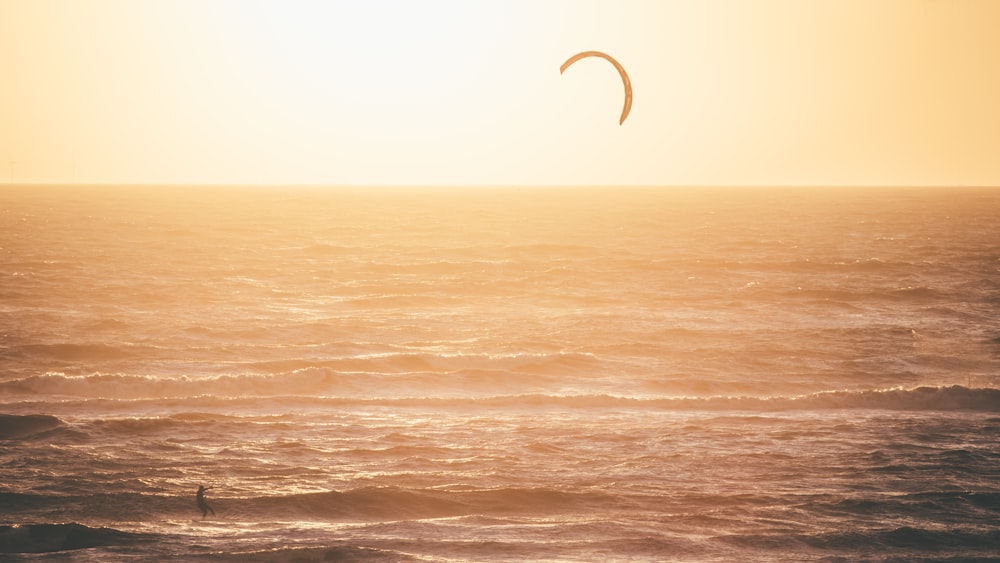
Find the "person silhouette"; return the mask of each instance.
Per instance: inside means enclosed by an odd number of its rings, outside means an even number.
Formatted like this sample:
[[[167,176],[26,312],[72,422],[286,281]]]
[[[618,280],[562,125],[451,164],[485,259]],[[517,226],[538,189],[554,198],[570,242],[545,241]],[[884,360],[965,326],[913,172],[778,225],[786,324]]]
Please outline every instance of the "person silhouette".
[[[199,484],[198,490],[196,495],[197,505],[203,514],[203,519],[210,511],[214,517],[215,511],[209,506],[204,497],[204,492],[211,489],[214,487],[205,487]]]

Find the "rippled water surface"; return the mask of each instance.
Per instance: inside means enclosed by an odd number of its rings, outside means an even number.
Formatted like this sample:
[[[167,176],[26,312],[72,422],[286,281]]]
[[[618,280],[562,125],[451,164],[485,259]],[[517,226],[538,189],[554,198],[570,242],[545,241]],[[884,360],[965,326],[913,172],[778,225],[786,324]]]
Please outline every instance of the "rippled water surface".
[[[1000,190],[886,189],[385,188],[31,187],[0,189],[0,560],[423,560],[429,561],[762,560],[962,560],[1000,557]],[[200,483],[215,514],[203,518],[194,501]]]

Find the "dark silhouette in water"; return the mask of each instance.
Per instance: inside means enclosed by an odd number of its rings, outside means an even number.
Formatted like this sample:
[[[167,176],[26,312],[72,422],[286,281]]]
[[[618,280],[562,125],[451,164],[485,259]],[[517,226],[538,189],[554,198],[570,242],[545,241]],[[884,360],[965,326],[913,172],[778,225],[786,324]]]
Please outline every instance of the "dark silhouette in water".
[[[203,515],[203,519],[210,511],[214,517],[215,511],[209,506],[204,497],[204,492],[211,489],[214,487],[205,487],[200,484],[196,495],[197,503],[198,508],[202,511]]]
[[[60,524],[28,524],[0,525],[0,560],[8,561],[4,554],[35,553],[47,553],[108,546],[134,546],[149,540],[152,536],[130,533],[108,528],[93,528],[77,523],[64,523]]]
[[[54,416],[46,415],[16,415],[0,414],[0,439],[17,439],[27,437],[54,429],[63,425],[62,421]]]

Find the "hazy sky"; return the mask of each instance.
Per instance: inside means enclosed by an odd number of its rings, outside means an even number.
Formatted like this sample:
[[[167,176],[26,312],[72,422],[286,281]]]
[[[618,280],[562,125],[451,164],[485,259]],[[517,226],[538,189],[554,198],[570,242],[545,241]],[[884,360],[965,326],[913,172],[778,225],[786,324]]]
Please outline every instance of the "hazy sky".
[[[0,182],[43,182],[418,184],[839,184],[1000,185],[1000,0],[368,0],[350,1],[240,0],[0,0]],[[610,53],[629,71],[635,95],[630,117],[619,126],[623,87],[613,67],[601,59],[583,59],[560,76],[559,65],[574,52],[594,49]]]

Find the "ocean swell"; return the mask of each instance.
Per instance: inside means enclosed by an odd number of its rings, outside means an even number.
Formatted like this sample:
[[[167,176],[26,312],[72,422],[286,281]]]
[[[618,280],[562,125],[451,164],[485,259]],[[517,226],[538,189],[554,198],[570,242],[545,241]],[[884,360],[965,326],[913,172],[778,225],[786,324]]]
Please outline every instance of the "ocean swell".
[[[0,393],[11,396],[72,397],[129,399],[194,397],[208,395],[220,397],[317,396],[382,396],[390,389],[395,396],[421,394],[452,395],[477,391],[491,393],[513,388],[535,390],[569,373],[585,373],[594,369],[597,360],[590,354],[554,354],[473,355],[401,354],[384,354],[324,361],[289,361],[258,364],[252,367],[292,369],[274,373],[252,373],[209,376],[173,376],[169,377],[99,372],[88,375],[68,375],[58,371],[0,382]]]
[[[45,415],[18,415],[0,414],[0,440],[18,439],[28,437],[64,426],[63,422],[59,419],[53,416]]]
[[[130,533],[110,528],[96,528],[77,523],[64,523],[60,524],[19,524],[0,526],[0,553],[40,553],[64,551],[96,547],[115,546],[128,546],[150,541],[149,537],[139,534]]]
[[[506,371],[468,370],[451,373],[414,372],[398,374],[346,373],[311,368],[282,374],[240,375],[165,378],[118,374],[94,374],[87,376],[72,376],[56,373],[0,382],[0,394],[26,401],[38,397],[62,396],[90,400],[185,402],[188,407],[224,402],[230,405],[253,398],[278,400],[284,403],[323,406],[379,405],[401,407],[455,408],[471,407],[497,409],[524,408],[648,408],[668,410],[711,410],[766,411],[858,409],[925,411],[969,411],[1000,412],[1000,389],[988,387],[940,386],[897,387],[881,389],[824,391],[805,394],[729,395],[722,393],[695,396],[666,393],[623,396],[610,393],[550,392],[558,387],[558,378],[528,373],[511,373]],[[58,427],[59,419],[13,418],[0,418],[0,439]],[[526,388],[532,391],[511,394],[505,391]]]

